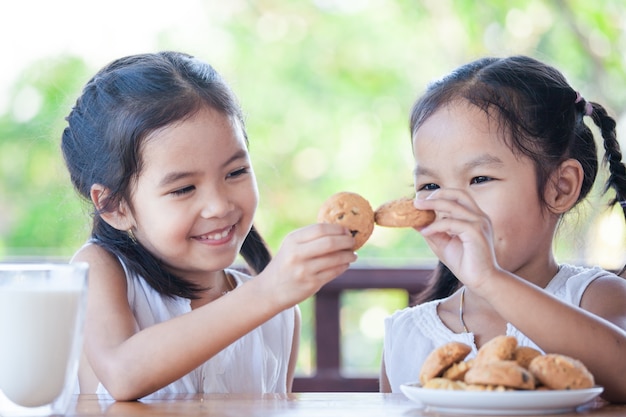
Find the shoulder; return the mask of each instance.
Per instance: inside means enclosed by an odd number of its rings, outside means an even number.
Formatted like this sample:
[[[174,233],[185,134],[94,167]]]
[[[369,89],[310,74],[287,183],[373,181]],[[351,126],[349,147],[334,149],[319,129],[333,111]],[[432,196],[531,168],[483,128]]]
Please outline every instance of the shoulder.
[[[123,269],[121,264],[117,258],[107,250],[96,244],[90,242],[81,247],[74,255],[71,260],[71,262],[86,262],[90,265],[90,269],[99,268],[116,267]]]
[[[603,269],[596,267],[585,267],[567,264],[563,264],[559,266],[559,271],[546,287],[546,291],[565,301],[579,306],[584,293],[591,284],[601,278],[615,276],[611,273]]]
[[[573,285],[580,286],[586,289],[586,293],[590,291],[601,291],[613,289],[622,289],[626,290],[626,279],[623,278],[605,269],[598,267],[584,267],[565,264],[561,266],[561,270],[558,275],[563,275],[568,285],[573,286]]]
[[[614,273],[598,269],[598,270],[593,276],[593,281],[588,285],[583,297],[583,302],[589,299],[599,297],[603,299],[617,297],[623,301],[626,297],[626,279],[614,274]]]
[[[79,249],[72,258],[71,262],[86,262],[89,266],[89,287],[95,286],[99,287],[102,285],[108,286],[109,285],[120,286],[125,294],[127,281],[124,268],[116,256],[100,246],[94,243],[88,243]]]
[[[599,268],[594,268],[595,271],[594,278],[585,289],[580,303],[580,307],[612,322],[626,329],[626,304],[623,303],[626,298],[626,279]]]

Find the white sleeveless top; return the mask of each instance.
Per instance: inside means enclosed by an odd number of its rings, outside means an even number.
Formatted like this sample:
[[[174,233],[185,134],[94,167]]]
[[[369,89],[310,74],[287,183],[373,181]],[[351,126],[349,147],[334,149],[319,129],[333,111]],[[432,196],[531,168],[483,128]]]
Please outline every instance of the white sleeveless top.
[[[288,365],[294,333],[295,306],[278,314],[227,347],[195,370],[145,398],[149,398],[154,394],[173,393],[286,393]],[[169,298],[163,296],[156,291],[141,277],[130,274],[122,262],[126,272],[128,287],[128,301],[140,330],[190,312],[191,308],[189,299],[177,297]],[[238,271],[230,269],[226,271],[235,279],[237,286],[252,278]],[[100,383],[96,393],[109,395],[105,388]]]
[[[477,351],[473,333],[455,333],[443,323],[437,313],[437,307],[444,299],[427,302],[417,306],[407,308],[397,311],[385,319],[384,354],[385,368],[392,392],[400,392],[400,385],[406,383],[417,382],[422,365],[429,353],[437,347],[454,340],[472,346],[472,352],[466,357],[469,359],[475,356]],[[545,291],[568,303],[579,306],[583,294],[589,284],[598,277],[614,275],[600,268],[586,268],[563,264],[559,271],[546,287]],[[529,346],[542,351],[536,344],[508,322],[506,331],[506,335],[515,336],[520,346]]]

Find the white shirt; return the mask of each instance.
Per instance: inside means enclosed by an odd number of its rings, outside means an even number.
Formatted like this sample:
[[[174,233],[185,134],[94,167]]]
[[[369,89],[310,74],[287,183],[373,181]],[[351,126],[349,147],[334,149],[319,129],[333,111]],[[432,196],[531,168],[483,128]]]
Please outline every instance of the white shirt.
[[[152,395],[166,393],[286,393],[288,365],[294,332],[295,307],[281,312],[230,345],[199,367],[185,376],[144,398],[148,398]],[[129,273],[124,264],[128,285],[128,301],[140,330],[190,312],[191,308],[189,299],[177,297],[165,297],[152,288],[143,278]],[[235,270],[228,270],[238,286],[252,277]],[[105,388],[100,383],[96,393],[109,395]]]
[[[417,382],[422,365],[429,353],[437,347],[452,341],[462,342],[472,347],[472,352],[466,357],[469,359],[475,356],[477,351],[473,333],[455,333],[443,324],[437,313],[437,305],[445,300],[441,299],[397,311],[385,320],[384,355],[385,368],[392,392],[400,392],[400,385],[406,383]],[[569,265],[561,265],[559,271],[546,287],[545,291],[568,303],[579,306],[583,294],[589,284],[594,280],[602,276],[608,276],[613,274],[600,268],[586,268]],[[506,335],[515,336],[520,346],[529,346],[542,351],[536,344],[511,324],[507,322]]]

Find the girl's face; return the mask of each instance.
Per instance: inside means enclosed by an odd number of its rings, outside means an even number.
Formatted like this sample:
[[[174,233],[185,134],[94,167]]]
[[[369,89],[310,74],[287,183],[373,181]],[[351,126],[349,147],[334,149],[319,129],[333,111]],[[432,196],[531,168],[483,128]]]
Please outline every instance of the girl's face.
[[[461,189],[471,196],[479,207],[489,218],[492,224],[494,248],[497,260],[501,267],[512,272],[522,272],[521,268],[528,267],[528,262],[543,261],[551,254],[554,220],[543,207],[538,196],[534,166],[530,159],[513,153],[502,138],[495,121],[491,122],[483,111],[467,102],[458,100],[440,108],[421,125],[413,137],[413,147],[416,164],[415,171],[415,188],[421,199],[439,188]]]
[[[252,224],[258,201],[258,192],[241,125],[234,119],[211,109],[203,109],[191,118],[172,124],[153,133],[145,141],[142,148],[143,167],[132,194],[134,233],[138,240],[154,255],[165,263],[172,272],[188,279],[201,279],[207,271],[220,271],[234,261]]]

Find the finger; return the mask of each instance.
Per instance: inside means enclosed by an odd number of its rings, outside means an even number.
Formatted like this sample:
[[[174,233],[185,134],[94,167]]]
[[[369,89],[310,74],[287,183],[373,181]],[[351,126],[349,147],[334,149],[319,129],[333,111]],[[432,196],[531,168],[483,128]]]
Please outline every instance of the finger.
[[[302,246],[303,249],[312,256],[318,256],[339,250],[351,249],[354,247],[355,239],[349,231],[342,226],[334,225],[314,225],[313,230],[309,230],[297,239],[297,244]],[[339,226],[337,227],[327,228],[324,226]],[[323,226],[318,228],[315,226]]]
[[[472,196],[467,191],[458,189],[448,188],[443,188],[427,194],[423,192],[417,192],[414,201],[414,205],[421,208],[424,204],[428,205],[429,202],[442,201],[451,201],[470,209],[479,209],[479,208]]]
[[[318,277],[320,281],[323,285],[329,282],[338,277],[343,273],[349,268],[350,264],[336,265],[323,270],[318,273]]]
[[[464,241],[470,240],[483,235],[484,229],[483,222],[477,219],[469,220],[449,217],[447,218],[439,219],[429,226],[421,230],[421,232],[425,237],[440,234],[445,234],[451,237],[457,237]]]
[[[308,273],[317,272],[325,268],[325,266],[314,266],[317,264],[323,264],[324,262],[345,263],[349,263],[356,260],[356,255],[352,249],[354,244],[354,239],[351,234],[346,234],[334,235],[323,235],[314,239],[303,242],[297,240],[299,237],[292,236],[284,241],[275,259],[281,259],[281,262],[290,265],[290,268],[305,269]],[[339,261],[331,260],[338,256],[341,257]],[[313,267],[311,266],[314,261]]]
[[[346,253],[351,258],[357,256],[353,249],[354,243],[354,238],[350,235],[328,235],[300,244],[298,250],[309,258],[328,257],[337,253]]]
[[[308,225],[289,234],[298,242],[303,243],[319,239],[324,237],[333,235],[336,236],[342,236],[347,235],[352,236],[349,229],[339,224],[323,223]]]
[[[315,275],[317,279],[326,282],[336,277],[350,267],[350,264],[356,260],[357,256],[354,252],[344,251],[336,252],[329,255],[315,258],[308,261],[306,268],[310,273]]]
[[[470,221],[474,220],[485,215],[470,196],[464,193],[440,193],[436,197],[424,199],[415,199],[414,206],[419,209],[426,210],[433,210],[436,214],[436,220],[451,218],[464,219]]]

